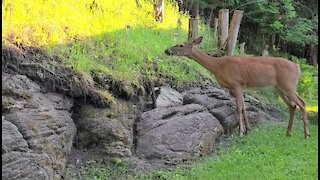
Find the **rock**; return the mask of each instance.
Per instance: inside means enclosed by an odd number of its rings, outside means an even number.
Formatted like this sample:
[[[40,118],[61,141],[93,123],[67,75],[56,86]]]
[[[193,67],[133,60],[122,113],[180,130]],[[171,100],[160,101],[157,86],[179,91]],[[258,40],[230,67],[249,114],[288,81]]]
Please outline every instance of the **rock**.
[[[182,105],[182,102],[183,98],[181,94],[177,91],[169,87],[165,86],[162,86],[158,89],[160,89],[160,93],[156,100],[156,107],[170,107],[180,105]]]
[[[25,76],[2,73],[2,105],[4,120],[2,120],[2,144],[4,145],[2,149],[2,179],[60,179],[63,175],[67,156],[71,149],[72,145],[72,141],[75,135],[76,129],[72,119],[70,111],[73,104],[72,100],[62,95],[54,93],[43,93],[43,89],[38,85]]]
[[[105,152],[105,154],[112,156],[124,157],[132,155],[131,151],[133,142],[133,119],[125,116],[124,110],[119,111],[118,113],[116,109],[108,108],[97,108],[90,105],[83,104],[81,107],[76,110],[74,118],[78,130],[76,137],[76,144],[77,148],[98,148]]]
[[[224,128],[226,134],[228,134],[232,132],[236,127],[239,123],[238,119],[237,118],[237,111],[234,109],[228,106],[224,105],[225,106],[216,107],[218,108],[213,108],[209,110],[210,113],[217,118]]]
[[[235,98],[230,96],[229,92],[212,86],[207,86],[209,87],[203,89],[197,88],[193,88],[183,93],[183,104],[193,104],[191,103],[199,104],[205,106],[210,113],[216,118],[217,118],[223,127],[226,134],[230,133],[236,128],[239,123],[237,111],[236,109]],[[246,103],[246,110],[248,117],[250,125],[253,126],[261,121],[260,111],[255,107],[261,107],[259,101],[254,98],[250,96],[245,97]]]
[[[184,104],[188,104],[193,103],[199,104],[205,106],[210,113],[216,118],[217,118],[223,127],[225,131],[224,132],[228,134],[229,133],[237,126],[238,122],[236,114],[236,111],[234,107],[230,106],[230,104],[234,105],[233,104],[230,100],[230,96],[227,92],[223,92],[223,90],[216,88],[212,87],[208,89],[203,89],[195,88],[190,90],[183,93],[183,100]]]
[[[12,152],[2,154],[2,179],[11,180],[22,179],[43,180],[56,179],[60,179],[62,175],[58,175],[53,172],[54,171],[53,167],[53,162],[50,158],[47,153],[38,153],[11,151]]]
[[[165,108],[157,108],[142,114],[140,120],[137,124],[137,136],[136,153],[140,156],[149,159],[163,159],[172,162],[181,161],[208,154],[212,151],[214,141],[223,133],[223,128],[215,117],[207,111],[205,107],[197,104],[189,104],[189,105]]]
[[[28,144],[23,138],[23,137],[16,126],[12,123],[6,120],[5,119],[3,115],[2,118],[2,152],[3,154],[6,153],[13,151],[27,152],[28,148]]]

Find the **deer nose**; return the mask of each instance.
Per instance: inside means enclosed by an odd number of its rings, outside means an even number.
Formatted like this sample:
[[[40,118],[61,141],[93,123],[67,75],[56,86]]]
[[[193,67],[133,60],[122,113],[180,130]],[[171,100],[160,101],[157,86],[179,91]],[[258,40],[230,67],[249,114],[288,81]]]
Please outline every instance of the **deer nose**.
[[[167,55],[170,55],[171,53],[169,49],[166,49],[165,52]]]

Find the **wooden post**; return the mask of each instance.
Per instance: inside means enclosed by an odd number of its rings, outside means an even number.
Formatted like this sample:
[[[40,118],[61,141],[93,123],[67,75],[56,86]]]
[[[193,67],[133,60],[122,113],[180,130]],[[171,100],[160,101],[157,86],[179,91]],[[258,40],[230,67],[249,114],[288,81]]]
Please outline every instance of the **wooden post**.
[[[237,39],[240,26],[241,20],[242,20],[243,12],[244,11],[236,10],[235,10],[233,14],[233,15],[230,26],[229,32],[229,36],[227,42],[227,55],[233,55],[233,54],[235,47]]]
[[[218,21],[218,18],[214,18],[214,37],[217,37]]]
[[[219,10],[218,30],[218,44],[220,49],[225,49],[226,41],[228,37],[228,33],[229,17],[229,10],[227,9],[223,9]]]
[[[157,0],[155,4],[154,5],[154,9],[155,17],[156,21],[162,22],[164,19],[164,0]]]
[[[188,37],[188,41],[191,41],[198,37],[198,19],[196,18],[190,18],[189,21],[189,28]]]

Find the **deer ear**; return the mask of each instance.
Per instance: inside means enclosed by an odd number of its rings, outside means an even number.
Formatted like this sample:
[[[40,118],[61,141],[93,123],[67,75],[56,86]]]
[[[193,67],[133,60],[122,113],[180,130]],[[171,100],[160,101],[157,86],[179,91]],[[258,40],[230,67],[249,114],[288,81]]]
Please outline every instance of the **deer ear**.
[[[200,37],[198,38],[193,41],[192,42],[193,45],[197,45],[201,43],[203,38],[204,37]]]

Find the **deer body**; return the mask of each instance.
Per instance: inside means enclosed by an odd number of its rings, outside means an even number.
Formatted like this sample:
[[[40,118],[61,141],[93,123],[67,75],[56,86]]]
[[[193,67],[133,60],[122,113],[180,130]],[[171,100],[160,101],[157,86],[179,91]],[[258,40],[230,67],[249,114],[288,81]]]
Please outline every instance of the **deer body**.
[[[202,37],[201,37],[193,41],[174,46],[164,51],[169,55],[185,56],[193,59],[214,74],[217,80],[220,85],[227,88],[235,94],[236,98],[237,109],[239,117],[240,136],[241,135],[251,129],[246,114],[243,96],[243,89],[253,87],[267,87],[272,86],[276,88],[280,96],[288,106],[290,111],[290,118],[287,132],[287,136],[290,136],[294,113],[297,105],[301,109],[304,123],[304,127],[305,139],[309,136],[308,124],[306,114],[304,101],[296,94],[296,88],[300,75],[300,66],[284,58],[272,57],[255,57],[235,56],[213,57],[206,54],[194,47],[202,41]]]
[[[229,89],[236,86],[247,87],[262,87],[279,86],[279,88],[285,88],[280,86],[283,84],[286,84],[287,81],[291,82],[293,81],[297,82],[293,85],[295,86],[297,85],[300,73],[300,69],[298,65],[293,63],[292,62],[282,58],[268,57],[249,57],[233,56],[221,57],[217,58],[208,56],[209,57],[203,56],[203,58],[207,58],[210,60],[208,62],[199,60],[195,60],[199,63],[214,74],[219,84]],[[282,69],[282,67],[287,67],[287,69]]]

